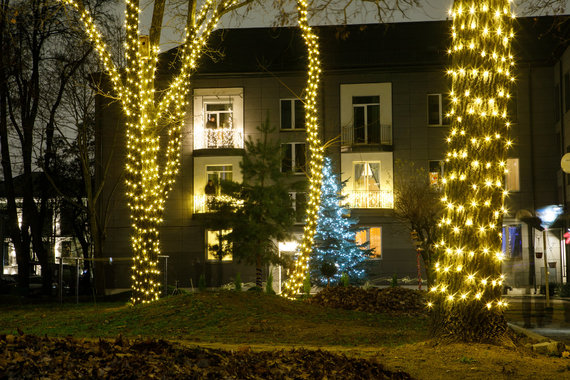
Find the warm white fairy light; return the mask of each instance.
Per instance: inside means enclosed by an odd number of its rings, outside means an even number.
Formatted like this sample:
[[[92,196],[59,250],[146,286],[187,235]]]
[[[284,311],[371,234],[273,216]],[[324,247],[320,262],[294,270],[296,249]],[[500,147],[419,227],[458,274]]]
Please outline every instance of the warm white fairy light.
[[[445,289],[430,300],[432,306],[439,303],[446,311],[457,302],[471,303],[487,310],[507,307],[500,297],[504,277],[501,273],[501,233],[502,217],[505,212],[504,202],[507,192],[504,188],[506,153],[512,143],[507,137],[510,124],[507,118],[507,105],[514,80],[513,72],[514,60],[509,48],[514,35],[509,0],[486,0],[485,2],[455,1],[450,13],[453,23],[451,34],[453,43],[448,53],[452,56],[453,67],[447,71],[452,80],[451,109],[447,115],[451,121],[451,130],[447,140],[449,149],[446,160],[445,194],[441,201],[446,213],[439,225],[444,241],[436,247],[441,253],[440,262],[436,264],[437,279],[434,289]],[[461,270],[445,271],[447,267],[461,268]],[[458,293],[461,297],[449,297]]]
[[[139,0],[126,0],[125,20],[126,38],[126,63],[123,80],[114,64],[101,36],[88,11],[79,0],[58,0],[78,11],[89,39],[95,47],[105,72],[109,75],[115,95],[121,100],[126,123],[126,146],[127,150],[126,181],[128,204],[131,212],[132,232],[131,240],[133,252],[132,281],[132,304],[151,302],[158,299],[160,289],[158,264],[159,246],[159,227],[163,221],[164,204],[173,184],[180,165],[179,157],[181,145],[181,128],[184,118],[191,75],[211,33],[216,26],[222,13],[237,4],[236,0],[221,1],[217,5],[214,0],[206,0],[199,11],[194,25],[189,25],[181,51],[181,67],[177,75],[157,102],[155,98],[155,73],[158,60],[158,46],[146,46],[148,39],[141,40],[139,33]],[[168,138],[165,151],[161,151],[158,124],[167,125]],[[164,167],[159,165],[159,161],[165,161]]]
[[[308,23],[308,4],[306,0],[298,0],[297,4],[299,23],[308,53],[308,75],[307,86],[305,90],[305,103],[307,134],[307,140],[311,155],[309,163],[310,171],[310,195],[307,210],[306,224],[298,258],[295,263],[294,268],[281,293],[284,297],[293,298],[300,292],[309,268],[309,258],[313,248],[313,241],[317,224],[318,211],[320,203],[322,181],[323,147],[319,135],[319,131],[317,107],[317,97],[321,70],[320,66],[318,38]]]

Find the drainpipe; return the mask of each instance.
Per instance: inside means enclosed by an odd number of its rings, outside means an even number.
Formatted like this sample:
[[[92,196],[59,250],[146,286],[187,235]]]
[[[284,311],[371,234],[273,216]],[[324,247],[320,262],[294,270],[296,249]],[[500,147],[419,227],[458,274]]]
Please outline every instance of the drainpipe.
[[[563,62],[561,58],[559,61],[559,103],[558,107],[559,109],[559,113],[561,141],[561,153],[563,156],[566,152],[565,135],[565,127],[564,118],[565,110],[562,105],[563,95]],[[568,263],[569,259],[567,250],[566,249],[566,244],[560,244],[564,249],[564,253],[565,257],[566,265],[565,267],[561,265],[561,276],[565,275],[567,284],[568,282]],[[562,192],[564,209],[566,210],[567,206],[567,174],[563,171],[563,187]],[[568,219],[566,218],[564,222],[565,230],[568,230]],[[563,282],[563,278],[561,278],[561,283]],[[561,254],[562,257],[562,251]]]

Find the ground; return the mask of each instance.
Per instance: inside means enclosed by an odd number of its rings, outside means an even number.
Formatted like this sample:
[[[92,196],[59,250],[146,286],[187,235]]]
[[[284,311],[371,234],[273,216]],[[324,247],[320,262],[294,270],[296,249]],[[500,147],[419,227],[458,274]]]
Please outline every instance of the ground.
[[[329,378],[383,378],[387,372],[390,378],[453,379],[570,379],[570,359],[540,355],[532,352],[522,344],[507,347],[479,344],[439,344],[428,336],[428,318],[424,315],[411,315],[404,313],[374,313],[338,309],[251,292],[238,293],[229,291],[200,293],[170,297],[148,306],[130,307],[120,303],[103,304],[25,305],[0,306],[0,351],[12,359],[0,363],[0,376],[7,363],[17,363],[14,358],[18,343],[28,340],[44,348],[48,359],[60,351],[65,356],[64,346],[71,345],[70,352],[82,352],[94,363],[101,359],[98,353],[107,352],[109,362],[96,368],[126,368],[121,363],[129,358],[125,343],[116,344],[118,336],[138,348],[137,357],[141,356],[141,349],[151,358],[144,363],[153,363],[152,357],[158,355],[156,347],[167,347],[170,352],[182,352],[183,357],[190,357],[188,370],[216,371],[215,360],[206,358],[210,349],[213,356],[224,358],[225,367],[232,368],[229,363],[241,368],[244,362],[253,369],[251,375],[225,374],[231,378],[278,378],[297,377],[320,378],[325,372]],[[120,350],[114,353],[92,347],[101,345],[99,338]],[[40,349],[27,348],[15,356],[18,360]],[[93,377],[113,377],[110,372],[94,372]],[[318,367],[321,375],[309,371],[314,366]],[[58,350],[47,350],[48,345],[58,346]],[[343,368],[350,372],[340,373]]]

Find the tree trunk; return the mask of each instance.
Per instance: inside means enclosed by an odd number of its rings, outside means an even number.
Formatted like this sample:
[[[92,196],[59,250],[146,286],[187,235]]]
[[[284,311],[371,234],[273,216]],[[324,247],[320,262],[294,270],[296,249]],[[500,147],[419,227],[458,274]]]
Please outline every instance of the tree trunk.
[[[262,256],[258,255],[256,257],[256,287],[259,287],[257,288],[262,289],[262,268],[261,257]]]

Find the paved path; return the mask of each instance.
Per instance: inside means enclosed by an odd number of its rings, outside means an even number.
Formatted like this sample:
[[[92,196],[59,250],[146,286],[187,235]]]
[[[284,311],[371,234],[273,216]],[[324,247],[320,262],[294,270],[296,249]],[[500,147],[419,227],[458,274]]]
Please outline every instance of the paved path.
[[[524,296],[511,296],[507,297],[510,304],[505,316],[509,322],[532,331],[538,334],[558,340],[570,346],[570,299],[552,298],[550,302],[550,307],[547,307],[544,295],[526,295]]]

